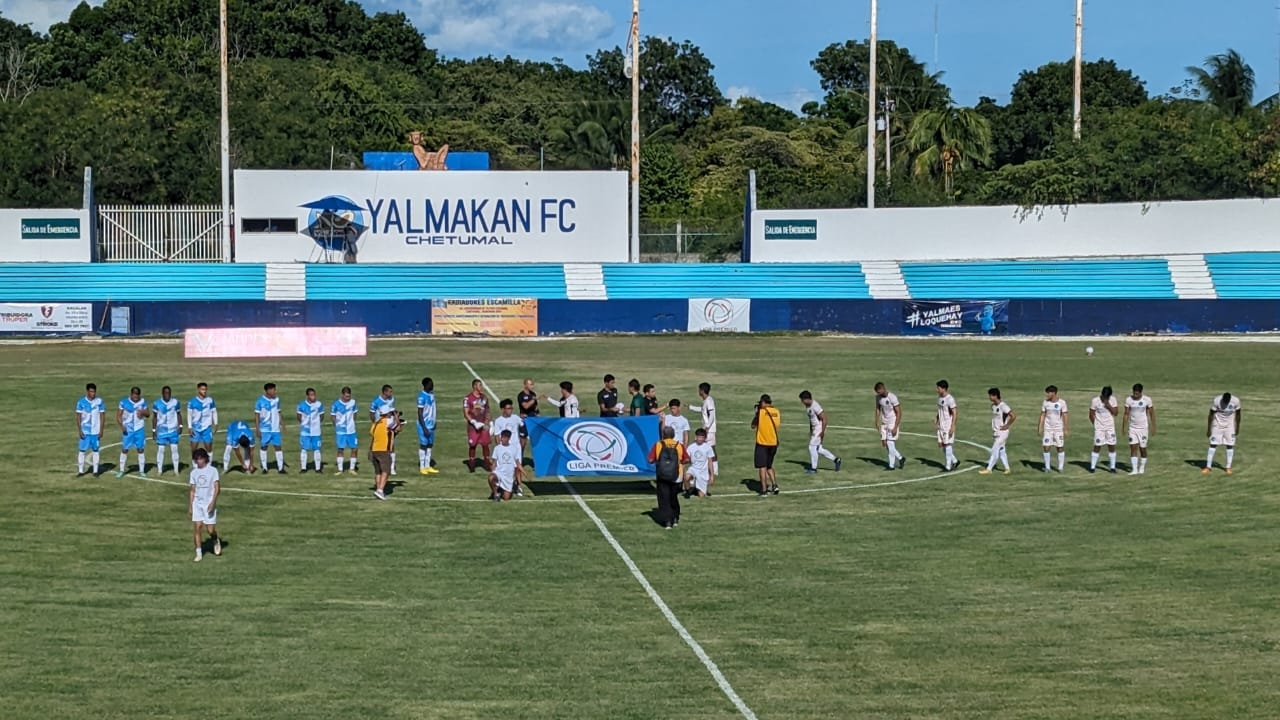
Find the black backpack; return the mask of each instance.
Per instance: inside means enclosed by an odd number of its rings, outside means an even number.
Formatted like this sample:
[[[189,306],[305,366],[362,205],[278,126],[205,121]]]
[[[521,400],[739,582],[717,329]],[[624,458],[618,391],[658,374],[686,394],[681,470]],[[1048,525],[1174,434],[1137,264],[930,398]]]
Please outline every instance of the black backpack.
[[[667,482],[678,482],[680,463],[678,446],[663,443],[656,462],[656,480]]]

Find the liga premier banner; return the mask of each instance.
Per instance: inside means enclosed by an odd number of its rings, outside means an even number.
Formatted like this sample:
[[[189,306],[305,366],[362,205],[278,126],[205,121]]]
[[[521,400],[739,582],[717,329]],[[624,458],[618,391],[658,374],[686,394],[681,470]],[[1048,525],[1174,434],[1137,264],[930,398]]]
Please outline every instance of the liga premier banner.
[[[688,323],[687,328],[689,332],[750,332],[750,299],[714,298],[693,298],[688,301]]]
[[[505,337],[527,337],[536,336],[538,331],[538,299],[450,299],[432,301],[431,316],[431,334],[436,335],[483,335]]]
[[[989,300],[985,301],[903,301],[903,323],[901,331],[903,335],[946,335],[953,334],[1008,335],[1008,300]]]
[[[527,417],[525,422],[530,438],[537,475],[541,477],[568,476],[601,476],[652,477],[655,468],[647,461],[649,450],[660,440],[660,418],[655,415],[646,417],[585,418]]]
[[[0,308],[0,332],[56,333],[73,332],[92,332],[92,303],[82,303],[17,304],[13,303],[1,303]]]

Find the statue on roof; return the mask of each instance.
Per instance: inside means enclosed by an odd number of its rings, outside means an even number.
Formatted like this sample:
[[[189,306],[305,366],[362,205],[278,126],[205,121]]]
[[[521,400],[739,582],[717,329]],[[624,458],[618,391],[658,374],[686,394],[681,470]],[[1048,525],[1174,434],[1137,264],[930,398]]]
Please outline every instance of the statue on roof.
[[[409,133],[408,139],[412,146],[413,153],[417,161],[419,170],[436,171],[447,170],[445,162],[449,149],[449,145],[445,144],[435,151],[428,151],[423,146],[423,135],[419,130]]]

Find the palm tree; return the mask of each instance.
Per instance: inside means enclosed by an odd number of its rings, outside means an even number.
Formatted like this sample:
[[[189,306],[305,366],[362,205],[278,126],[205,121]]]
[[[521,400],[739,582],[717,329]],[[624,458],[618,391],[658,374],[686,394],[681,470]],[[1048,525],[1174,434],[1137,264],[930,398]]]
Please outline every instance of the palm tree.
[[[915,176],[943,176],[946,195],[951,196],[953,172],[957,167],[966,168],[989,164],[993,152],[992,129],[988,120],[972,108],[949,107],[943,110],[926,110],[916,114],[907,133],[907,146],[915,156],[914,169]]]
[[[1206,59],[1203,67],[1188,67],[1187,69],[1204,94],[1207,102],[1231,117],[1238,116],[1251,106],[1255,88],[1255,75],[1253,69],[1244,61],[1237,51],[1230,49],[1225,53],[1211,56]]]
[[[622,169],[629,165],[629,136],[630,130],[629,107],[621,102],[584,102],[574,105],[569,115],[552,132],[550,139],[552,147],[559,152],[567,166],[579,169]]]

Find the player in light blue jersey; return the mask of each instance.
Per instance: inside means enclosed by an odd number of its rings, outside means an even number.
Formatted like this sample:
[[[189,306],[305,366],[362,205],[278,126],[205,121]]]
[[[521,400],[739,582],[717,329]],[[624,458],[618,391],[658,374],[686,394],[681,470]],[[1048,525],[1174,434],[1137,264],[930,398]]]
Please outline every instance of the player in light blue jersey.
[[[299,403],[296,413],[300,428],[300,458],[301,473],[306,473],[308,468],[307,453],[311,451],[314,461],[315,469],[318,474],[322,469],[321,436],[321,428],[324,415],[324,408],[322,403],[317,400],[315,388],[307,388],[305,392],[305,399]]]
[[[122,441],[119,465],[116,472],[118,478],[125,475],[129,450],[135,450],[139,475],[145,477],[146,464],[145,457],[146,434],[145,419],[149,414],[147,401],[143,398],[139,387],[135,386],[130,389],[130,395],[119,402],[117,413],[117,422],[122,431]]]
[[[90,454],[92,471],[95,477],[99,474],[101,440],[104,429],[105,406],[103,400],[97,396],[97,388],[95,383],[87,383],[85,387],[85,396],[78,400],[76,406],[76,422],[79,441],[78,448],[78,477],[85,475],[86,453]]]
[[[371,403],[369,413],[371,422],[376,423],[381,417],[395,413],[395,402],[392,385],[383,385],[379,396],[375,397]],[[396,475],[396,454],[393,449],[390,453],[390,475]]]
[[[227,439],[223,462],[223,471],[229,471],[231,459],[233,454],[244,471],[250,474],[256,473],[256,469],[252,461],[252,453],[254,432],[249,423],[242,421],[232,421],[227,428]]]
[[[169,448],[175,474],[180,473],[179,442],[182,426],[181,406],[178,400],[173,398],[170,386],[165,385],[161,391],[162,398],[152,404],[152,434],[157,446],[156,464],[158,474],[164,474],[165,447]]]
[[[279,474],[286,474],[281,440],[282,424],[280,408],[280,401],[277,395],[277,389],[275,383],[265,383],[264,393],[255,404],[257,423],[258,442],[261,467],[264,472],[268,472],[268,448],[274,448],[277,467]]]
[[[429,376],[422,380],[422,391],[418,394],[417,407],[417,428],[419,440],[419,457],[420,475],[438,474],[438,470],[432,466],[432,453],[434,442],[434,435],[436,424],[436,407],[433,381]]]
[[[216,433],[218,422],[218,415],[216,405],[212,397],[208,396],[208,385],[201,381],[196,387],[196,394],[187,404],[187,419],[189,438],[192,451],[202,448],[212,452],[213,438]]]
[[[335,400],[331,408],[331,416],[334,424],[337,452],[337,470],[335,474],[343,474],[344,466],[347,451],[350,450],[350,475],[358,474],[356,469],[359,444],[356,428],[357,403],[352,396],[352,391],[350,387],[343,387],[339,399]]]

